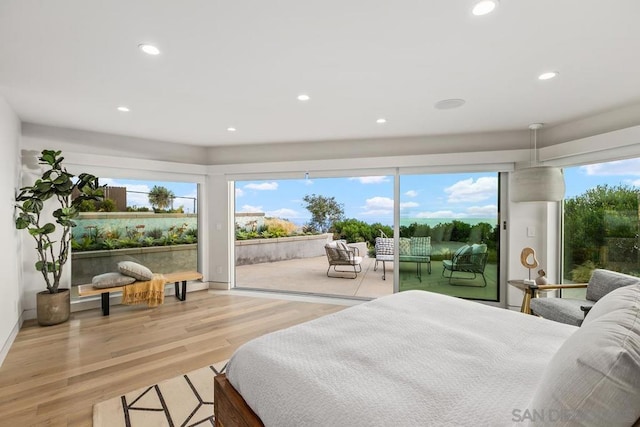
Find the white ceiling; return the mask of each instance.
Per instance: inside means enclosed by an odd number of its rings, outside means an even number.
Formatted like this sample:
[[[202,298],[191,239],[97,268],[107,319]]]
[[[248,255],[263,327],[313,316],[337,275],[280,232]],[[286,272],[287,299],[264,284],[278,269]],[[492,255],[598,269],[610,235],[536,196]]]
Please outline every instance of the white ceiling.
[[[24,122],[28,122],[206,146],[257,143],[471,133],[526,129],[534,121],[553,126],[612,109],[640,102],[640,0],[503,0],[493,14],[477,18],[470,13],[475,0],[232,0],[224,1],[205,0],[0,0],[0,92]],[[467,104],[456,110],[436,110],[433,103],[448,98],[464,98]],[[153,58],[138,51],[139,43],[154,43],[163,54]],[[536,80],[541,71],[559,70],[557,79],[544,82]],[[295,98],[301,93],[310,94],[311,100],[303,104]],[[129,105],[131,113],[116,112],[117,105]],[[375,124],[379,116],[389,120],[385,125]],[[230,125],[239,129],[234,134],[226,131]]]

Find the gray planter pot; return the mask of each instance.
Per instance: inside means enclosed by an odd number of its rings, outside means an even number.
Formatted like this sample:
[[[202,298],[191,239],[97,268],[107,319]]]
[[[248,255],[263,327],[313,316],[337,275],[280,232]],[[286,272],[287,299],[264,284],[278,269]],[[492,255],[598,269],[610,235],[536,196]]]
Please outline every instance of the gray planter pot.
[[[69,289],[59,288],[57,293],[52,294],[47,291],[37,293],[37,320],[39,325],[44,326],[50,326],[66,322],[70,316],[70,294]]]

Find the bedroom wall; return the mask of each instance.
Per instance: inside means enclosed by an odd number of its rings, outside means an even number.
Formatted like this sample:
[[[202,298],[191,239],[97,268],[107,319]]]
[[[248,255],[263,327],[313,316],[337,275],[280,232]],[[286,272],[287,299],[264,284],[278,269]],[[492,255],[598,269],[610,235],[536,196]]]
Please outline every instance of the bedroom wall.
[[[15,192],[20,186],[18,182],[20,165],[19,147],[20,141],[20,121],[1,95],[0,98],[0,146],[3,154],[0,158],[0,218],[0,233],[3,237],[4,250],[0,260],[0,270],[3,274],[0,283],[0,364],[1,365],[22,323],[21,278],[20,262],[21,246],[20,236],[14,225],[14,208]]]

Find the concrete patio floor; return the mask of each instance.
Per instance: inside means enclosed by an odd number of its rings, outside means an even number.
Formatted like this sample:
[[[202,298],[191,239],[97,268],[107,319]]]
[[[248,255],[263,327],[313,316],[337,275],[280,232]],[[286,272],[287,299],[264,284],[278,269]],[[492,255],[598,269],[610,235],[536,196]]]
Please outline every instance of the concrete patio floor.
[[[361,271],[354,280],[347,277],[353,277],[353,272],[342,273],[343,277],[331,278],[326,275],[328,264],[326,256],[307,258],[239,266],[236,267],[236,288],[271,290],[371,299],[393,293],[394,262],[386,262],[386,280],[382,280],[382,263],[374,272],[375,258],[364,257]],[[467,286],[452,286],[447,277],[442,277],[442,262],[432,260],[432,273],[428,274],[427,265],[423,265],[421,282],[416,276],[416,263],[400,263],[400,276],[401,290],[416,289],[427,290],[471,299],[492,300],[497,299],[497,265],[488,263],[485,272],[487,287],[479,287],[484,283],[479,275],[475,280],[454,280],[453,283]],[[332,268],[330,274],[339,275]]]

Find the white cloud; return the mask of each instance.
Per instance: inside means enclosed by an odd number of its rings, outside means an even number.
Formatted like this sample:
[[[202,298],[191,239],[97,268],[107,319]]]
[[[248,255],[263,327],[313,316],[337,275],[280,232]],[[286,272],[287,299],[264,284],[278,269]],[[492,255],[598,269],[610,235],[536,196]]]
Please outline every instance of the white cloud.
[[[366,200],[364,207],[363,205],[364,212],[361,213],[364,215],[387,215],[393,213],[393,199],[386,197],[377,196]]]
[[[421,218],[464,218],[468,216],[463,213],[446,210],[440,211],[432,211],[434,212],[426,211],[417,213],[414,217]]]
[[[236,188],[235,191],[235,195],[236,197],[240,197],[244,196],[244,191],[240,188]]]
[[[387,182],[390,180],[387,176],[365,176],[363,177],[353,177],[348,179],[351,180],[357,180],[362,184],[377,184]]]
[[[300,213],[299,212],[292,209],[284,208],[266,212],[266,216],[270,217],[283,218],[291,219],[292,218],[297,218],[301,217]]]
[[[640,175],[640,158],[626,160],[614,161],[606,163],[587,165],[580,167],[587,175],[603,176],[626,175]]]
[[[490,204],[492,205],[478,206],[474,206],[467,208],[466,212],[470,215],[468,216],[483,218],[496,217],[498,211],[496,205]]]
[[[393,213],[394,203],[393,199],[386,197],[377,196],[366,200],[364,207],[363,205],[364,212],[361,213],[364,215],[387,215]],[[420,206],[415,202],[405,202],[400,204],[400,208],[403,209]]]
[[[386,216],[391,215],[393,211],[392,210],[380,209],[374,209],[372,210],[367,210],[363,212],[359,213],[362,215],[369,216]]]
[[[254,206],[246,204],[239,209],[241,210],[236,210],[236,212],[247,213],[258,213],[263,212],[263,207],[261,206]]]
[[[417,207],[419,206],[419,203],[413,202],[401,202],[400,205],[400,210],[408,208]]]
[[[406,192],[405,191],[405,196],[410,197],[416,197],[418,196],[418,192],[415,190],[410,190]]]
[[[625,182],[632,186],[636,186],[636,187],[640,186],[640,179],[636,180],[626,180]]]
[[[254,183],[250,183],[245,185],[244,188],[256,190],[277,190],[278,188],[278,183],[276,182],[266,182],[258,184]]]
[[[478,202],[496,196],[497,193],[498,183],[497,177],[480,177],[474,183],[473,178],[460,181],[443,190],[448,194],[448,203],[466,202]]]
[[[365,209],[374,209],[378,208],[393,210],[393,199],[386,197],[377,196],[366,200]]]

